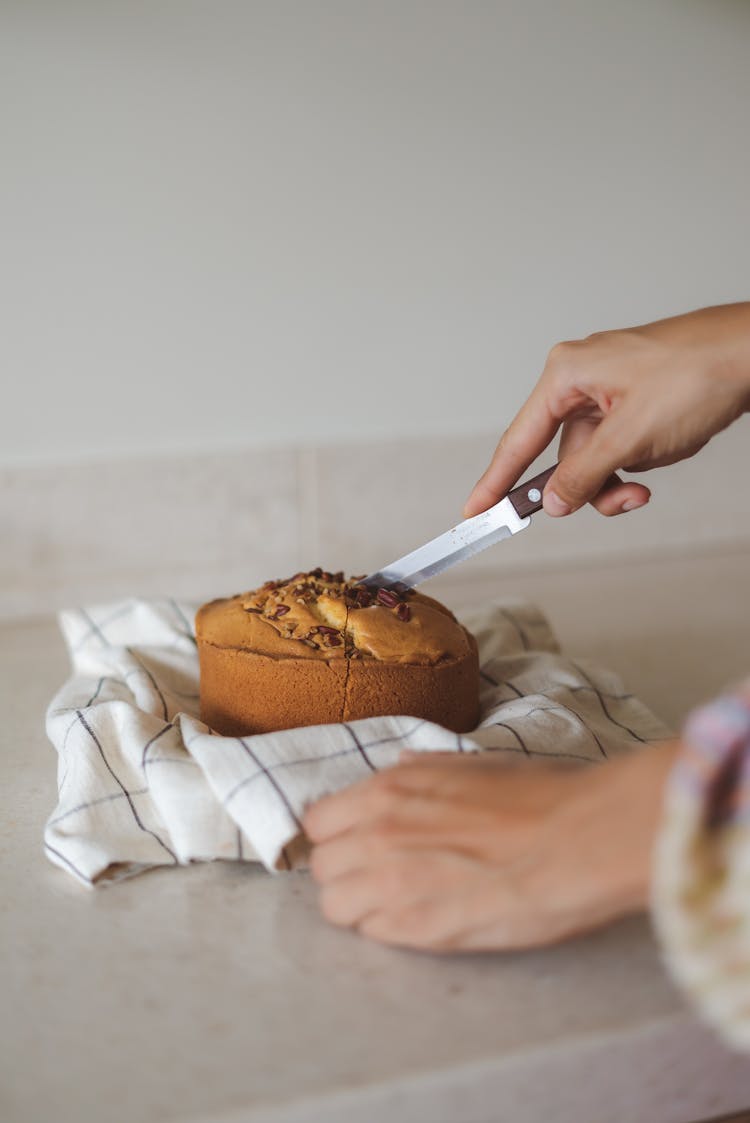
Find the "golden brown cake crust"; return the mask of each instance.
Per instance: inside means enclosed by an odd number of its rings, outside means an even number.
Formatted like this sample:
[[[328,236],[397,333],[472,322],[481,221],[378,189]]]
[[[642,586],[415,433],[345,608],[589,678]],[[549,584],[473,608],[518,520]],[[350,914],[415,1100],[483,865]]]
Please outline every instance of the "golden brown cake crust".
[[[211,728],[230,736],[386,714],[413,714],[465,733],[475,726],[478,715],[478,660],[475,640],[441,603],[420,594],[381,590],[375,595],[342,574],[316,570],[282,581],[268,582],[258,590],[210,602],[197,611],[196,631],[201,667],[201,717]]]
[[[406,596],[383,589],[381,599],[368,593],[352,579],[346,582],[341,574],[314,571],[282,581],[269,582],[257,590],[209,602],[199,610],[196,620],[197,639],[220,646],[244,649],[278,659],[291,658],[336,659],[359,655],[387,662],[432,664],[467,653],[467,634],[446,607],[431,598],[412,592]]]

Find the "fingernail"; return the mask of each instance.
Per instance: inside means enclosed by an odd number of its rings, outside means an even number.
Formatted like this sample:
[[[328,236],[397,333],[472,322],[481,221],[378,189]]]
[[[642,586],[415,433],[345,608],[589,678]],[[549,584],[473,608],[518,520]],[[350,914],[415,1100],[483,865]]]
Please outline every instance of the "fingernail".
[[[645,505],[642,500],[628,499],[623,502],[621,509],[623,513],[633,510]]]
[[[544,509],[548,514],[556,517],[567,515],[571,512],[571,507],[567,504],[553,491],[545,489],[543,496]]]

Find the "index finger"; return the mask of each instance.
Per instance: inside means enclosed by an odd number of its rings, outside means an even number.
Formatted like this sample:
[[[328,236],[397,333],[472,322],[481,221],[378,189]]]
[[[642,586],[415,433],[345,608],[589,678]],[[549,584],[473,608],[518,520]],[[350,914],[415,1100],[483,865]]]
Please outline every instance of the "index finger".
[[[306,834],[315,845],[350,831],[364,822],[393,811],[394,807],[416,792],[424,793],[435,787],[435,769],[440,775],[440,762],[432,762],[432,771],[419,762],[409,761],[386,768],[350,786],[324,796],[308,807],[303,816],[303,824]],[[465,760],[464,754],[448,754]],[[425,756],[435,755],[426,752]]]
[[[318,843],[352,829],[364,816],[371,800],[371,792],[373,784],[382,773],[375,774],[344,788],[322,797],[307,808],[302,819],[305,832],[313,843]]]
[[[546,388],[541,379],[500,440],[487,469],[474,487],[465,504],[463,514],[466,519],[482,512],[502,499],[534,460],[552,441],[562,421],[554,415],[548,404]]]

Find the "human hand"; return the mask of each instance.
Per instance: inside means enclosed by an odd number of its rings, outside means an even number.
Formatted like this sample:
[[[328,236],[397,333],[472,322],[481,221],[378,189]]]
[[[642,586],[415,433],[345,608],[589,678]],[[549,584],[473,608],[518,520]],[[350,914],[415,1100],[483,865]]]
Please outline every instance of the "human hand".
[[[590,502],[604,515],[614,515],[644,505],[650,497],[650,490],[640,483],[610,480],[616,470],[640,471],[670,464],[695,454],[709,439],[750,408],[750,302],[746,303],[708,308],[627,330],[602,332],[579,341],[560,343],[551,351],[536,387],[501,439],[490,464],[466,502],[464,517],[475,515],[500,500],[550,442],[562,424],[558,467],[544,490],[544,508],[549,515],[565,515]]]
[[[321,887],[320,908],[329,921],[385,943],[442,951],[509,949],[553,943],[643,907],[647,904],[651,849],[660,814],[662,789],[676,746],[668,742],[608,763],[580,768],[531,760],[512,764],[491,754],[422,754],[316,803],[306,813],[303,825],[312,842],[311,873]]]

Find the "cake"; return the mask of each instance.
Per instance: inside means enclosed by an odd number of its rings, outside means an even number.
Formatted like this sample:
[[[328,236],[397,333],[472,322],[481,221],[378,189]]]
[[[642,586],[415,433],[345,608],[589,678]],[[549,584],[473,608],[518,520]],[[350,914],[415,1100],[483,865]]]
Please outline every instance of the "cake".
[[[195,621],[200,664],[201,719],[219,734],[238,736],[309,725],[345,722],[369,716],[399,714],[425,718],[457,732],[470,731],[477,724],[479,683],[477,646],[474,638],[440,602],[411,590],[370,589],[338,573],[315,569],[284,580],[269,581],[257,590],[211,601],[200,608]]]

